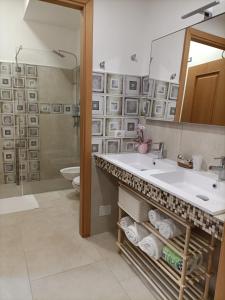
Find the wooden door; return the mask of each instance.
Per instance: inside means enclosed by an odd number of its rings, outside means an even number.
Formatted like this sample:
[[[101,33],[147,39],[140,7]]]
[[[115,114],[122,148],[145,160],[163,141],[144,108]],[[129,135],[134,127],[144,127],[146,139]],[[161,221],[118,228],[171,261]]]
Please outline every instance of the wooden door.
[[[191,67],[188,70],[187,80],[182,112],[181,121],[184,122],[204,124],[221,125],[225,125],[225,59],[220,59],[211,62]]]
[[[80,104],[81,108],[80,142],[81,150],[80,149],[81,155],[80,165],[81,171],[80,175],[81,179],[80,186],[80,233],[82,237],[88,237],[91,233],[91,156],[91,141],[92,119],[92,71],[93,63],[92,65],[93,50],[92,52],[93,44],[93,0],[39,0],[42,1],[47,2],[80,10],[82,14],[81,23],[82,21],[81,29],[82,27],[81,36],[81,55],[80,68],[81,72],[80,79],[81,83],[80,88],[80,97],[82,100]]]

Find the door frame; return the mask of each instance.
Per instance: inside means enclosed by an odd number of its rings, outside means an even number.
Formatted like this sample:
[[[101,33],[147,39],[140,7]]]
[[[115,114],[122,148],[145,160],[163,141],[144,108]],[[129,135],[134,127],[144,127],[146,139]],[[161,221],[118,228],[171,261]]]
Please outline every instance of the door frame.
[[[216,36],[193,28],[187,28],[185,32],[185,35],[183,49],[183,53],[182,57],[180,74],[179,83],[179,88],[177,101],[176,112],[175,121],[177,122],[181,122],[182,116],[182,111],[184,96],[184,92],[186,81],[186,74],[188,66],[188,62],[190,46],[191,41],[199,42],[200,43],[225,50],[225,39],[221,37]]]
[[[79,232],[82,237],[88,237],[91,233],[91,142],[92,120],[92,105],[91,101],[92,97],[92,77],[93,37],[93,0],[39,0],[41,1],[64,6],[79,10],[81,11],[81,47],[80,76],[80,100],[81,98],[80,107],[80,151],[81,155],[80,160],[80,221]]]

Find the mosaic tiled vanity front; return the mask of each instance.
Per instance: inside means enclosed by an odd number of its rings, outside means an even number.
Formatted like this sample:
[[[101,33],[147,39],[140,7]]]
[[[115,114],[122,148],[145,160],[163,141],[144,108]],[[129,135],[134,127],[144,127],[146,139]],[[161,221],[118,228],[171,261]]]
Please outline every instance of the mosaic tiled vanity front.
[[[156,202],[165,208],[176,214],[178,216],[189,222],[218,239],[222,240],[223,231],[224,223],[211,215],[176,197],[156,187],[134,175],[124,170],[97,156],[95,156],[96,165],[103,170],[115,177],[120,181],[124,183],[131,188],[138,192],[142,195],[151,200]]]

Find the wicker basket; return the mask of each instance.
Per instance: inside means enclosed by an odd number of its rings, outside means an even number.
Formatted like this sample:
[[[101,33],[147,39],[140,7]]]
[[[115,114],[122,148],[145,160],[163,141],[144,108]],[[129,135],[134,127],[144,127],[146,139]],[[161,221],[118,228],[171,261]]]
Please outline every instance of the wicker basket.
[[[118,204],[120,208],[126,212],[129,215],[137,222],[143,222],[148,220],[148,211],[150,210],[150,206],[140,198],[134,194],[120,187],[119,190],[119,200]]]

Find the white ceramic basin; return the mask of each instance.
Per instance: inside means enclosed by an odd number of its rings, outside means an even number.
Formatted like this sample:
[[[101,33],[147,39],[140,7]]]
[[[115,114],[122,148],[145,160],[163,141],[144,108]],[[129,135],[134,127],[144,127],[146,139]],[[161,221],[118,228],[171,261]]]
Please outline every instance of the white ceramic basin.
[[[201,208],[207,211],[212,214],[216,214],[220,213],[224,211],[225,203],[225,182],[217,182],[214,177],[205,176],[193,171],[189,170],[188,171],[182,170],[177,171],[151,175],[154,178],[166,184],[171,186],[171,191],[177,195],[177,194],[185,200],[192,203]]]
[[[166,170],[164,171],[170,170],[174,170],[175,166],[165,160],[157,159],[155,155],[151,154],[145,154],[133,153],[127,154],[121,153],[123,154],[117,154],[107,155],[107,160],[111,160],[112,162],[116,162],[120,164],[124,164],[139,171],[158,170]]]
[[[196,172],[192,170],[186,170],[177,166],[176,162],[166,159],[158,160],[154,154],[125,153],[115,154],[98,155],[113,164],[152,184],[157,187],[197,207],[210,214],[215,215],[221,214],[225,212],[225,182],[217,182],[216,180],[217,176],[203,172]]]

